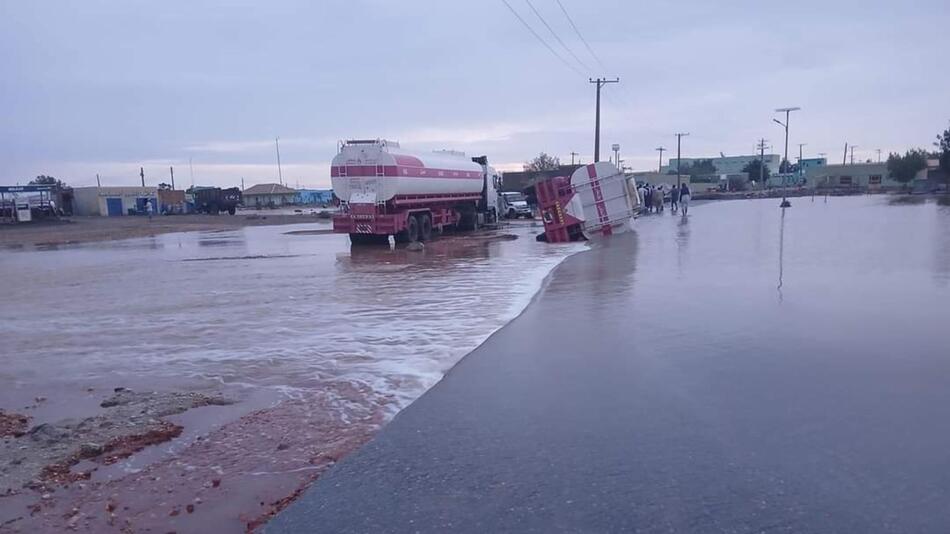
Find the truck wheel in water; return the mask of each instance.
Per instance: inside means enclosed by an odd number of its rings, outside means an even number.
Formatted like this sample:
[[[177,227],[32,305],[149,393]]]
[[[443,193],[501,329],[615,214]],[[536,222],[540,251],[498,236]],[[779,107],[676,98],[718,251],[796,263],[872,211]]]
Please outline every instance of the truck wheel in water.
[[[409,216],[407,220],[406,237],[409,243],[415,242],[419,240],[420,227],[418,218],[414,216]]]
[[[431,240],[432,236],[432,223],[430,214],[424,213],[419,215],[419,237],[421,241],[427,241]]]

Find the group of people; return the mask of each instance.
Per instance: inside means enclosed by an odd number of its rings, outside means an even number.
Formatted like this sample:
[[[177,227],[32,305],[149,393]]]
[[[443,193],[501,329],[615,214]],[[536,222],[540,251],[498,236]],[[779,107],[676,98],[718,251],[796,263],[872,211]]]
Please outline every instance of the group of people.
[[[639,189],[639,193],[647,212],[652,213],[658,213],[664,211],[664,200],[668,189],[670,200],[670,207],[673,213],[677,212],[678,208],[682,208],[683,215],[687,214],[689,202],[691,197],[690,190],[686,183],[681,183],[680,187],[661,184],[655,187],[649,184],[643,184]]]

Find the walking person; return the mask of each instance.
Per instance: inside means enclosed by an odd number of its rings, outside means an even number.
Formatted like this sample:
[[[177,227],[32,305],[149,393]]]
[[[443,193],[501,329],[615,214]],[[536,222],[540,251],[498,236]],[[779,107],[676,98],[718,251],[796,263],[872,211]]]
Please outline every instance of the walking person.
[[[682,183],[679,192],[679,202],[682,208],[682,213],[684,217],[687,215],[688,207],[691,195],[688,187],[686,183]]]
[[[151,222],[154,209],[154,207],[151,200],[148,200],[145,206],[149,222],[150,220]]]
[[[680,194],[679,188],[674,186],[671,191],[671,195],[670,199],[671,205],[671,212],[676,213],[677,211],[678,201]]]
[[[648,213],[652,213],[652,196],[653,194],[651,186],[647,185],[644,189],[644,202]]]

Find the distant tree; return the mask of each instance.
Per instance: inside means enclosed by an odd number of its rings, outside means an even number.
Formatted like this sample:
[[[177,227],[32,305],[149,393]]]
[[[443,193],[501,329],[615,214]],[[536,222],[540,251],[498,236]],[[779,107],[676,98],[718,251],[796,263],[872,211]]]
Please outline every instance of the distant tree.
[[[45,175],[40,175],[35,178],[29,182],[29,185],[53,185],[61,188],[65,186],[65,183],[59,180],[54,177]]]
[[[742,172],[748,173],[749,179],[757,181],[759,183],[764,185],[770,176],[770,170],[767,165],[763,165],[762,160],[756,159],[747,164],[742,168]]]
[[[902,156],[897,153],[890,153],[887,162],[888,171],[890,178],[905,185],[912,181],[919,171],[927,168],[927,152],[920,149],[910,149]]]
[[[702,159],[693,162],[689,168],[688,174],[692,177],[696,176],[716,174],[717,170],[711,159]]]
[[[538,172],[543,171],[556,170],[560,168],[560,163],[559,158],[549,155],[543,152],[542,151],[539,155],[530,161],[524,164],[524,170],[528,172]]]
[[[158,183],[158,189],[161,190],[170,190],[173,188],[170,184],[162,182],[164,183]]]
[[[787,159],[783,159],[780,165],[779,170],[779,174],[792,174],[797,173],[798,169],[797,164],[790,163]]]
[[[943,133],[937,135],[937,140],[934,144],[938,149],[939,165],[944,177],[947,188],[945,193],[950,194],[950,126]]]

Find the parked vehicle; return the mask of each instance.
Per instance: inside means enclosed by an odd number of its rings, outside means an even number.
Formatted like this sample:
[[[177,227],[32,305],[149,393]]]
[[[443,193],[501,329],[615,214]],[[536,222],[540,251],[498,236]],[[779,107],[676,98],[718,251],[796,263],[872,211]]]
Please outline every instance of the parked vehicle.
[[[333,228],[336,233],[347,233],[354,244],[388,241],[390,235],[398,242],[426,241],[442,229],[474,230],[480,225],[497,221],[499,176],[484,156],[469,158],[463,152],[439,151],[424,155],[414,155],[401,151],[397,142],[378,140],[351,140],[341,143],[339,152],[331,163],[331,181],[334,192],[340,200],[341,212],[333,217]]]
[[[515,219],[519,217],[529,218],[533,218],[533,213],[523,194],[519,192],[500,192],[498,204],[500,213],[505,217],[509,219]]]
[[[235,215],[237,206],[241,204],[242,200],[242,193],[240,189],[236,187],[228,188],[224,189],[216,187],[201,187],[199,188],[192,188],[189,193],[193,194],[195,210],[200,213],[206,213],[216,215],[223,211],[227,212],[231,215]]]

